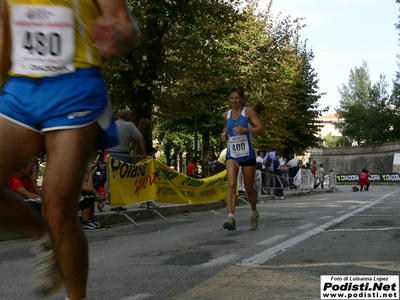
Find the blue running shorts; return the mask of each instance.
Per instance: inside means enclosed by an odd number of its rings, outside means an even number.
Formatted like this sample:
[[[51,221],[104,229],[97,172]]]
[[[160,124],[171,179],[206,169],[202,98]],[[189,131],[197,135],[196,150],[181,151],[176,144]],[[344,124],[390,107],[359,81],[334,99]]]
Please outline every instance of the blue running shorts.
[[[118,144],[118,135],[114,122],[113,113],[106,86],[99,69],[95,68],[77,69],[75,73],[66,74],[55,77],[36,78],[20,77],[15,76],[8,82],[0,96],[0,115],[11,121],[41,134],[54,130],[81,128],[97,122],[102,129],[96,145],[97,148],[108,148]]]

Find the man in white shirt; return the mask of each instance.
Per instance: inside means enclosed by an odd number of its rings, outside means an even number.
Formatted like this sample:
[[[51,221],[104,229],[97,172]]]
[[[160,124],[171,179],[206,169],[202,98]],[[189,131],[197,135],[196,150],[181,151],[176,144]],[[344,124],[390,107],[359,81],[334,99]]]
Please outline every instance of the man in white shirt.
[[[261,163],[262,165],[261,173],[262,177],[262,194],[266,194],[266,191],[264,190],[266,186],[266,177],[264,161],[265,153],[261,150],[259,150],[257,160],[256,158],[257,163]]]
[[[263,161],[265,166],[266,178],[266,182],[267,194],[273,194],[273,190],[275,186],[275,178],[273,174],[274,172],[273,167],[273,163],[271,163],[275,160],[275,156],[276,150],[274,146],[265,156]]]

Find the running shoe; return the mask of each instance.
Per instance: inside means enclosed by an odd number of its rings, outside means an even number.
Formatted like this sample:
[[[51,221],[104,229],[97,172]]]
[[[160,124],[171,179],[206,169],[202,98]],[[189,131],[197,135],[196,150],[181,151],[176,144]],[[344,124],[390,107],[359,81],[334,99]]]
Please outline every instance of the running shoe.
[[[96,229],[100,229],[104,230],[107,228],[105,227],[99,223],[96,219],[92,219],[90,220],[89,221],[90,225],[93,225]]]
[[[224,228],[228,230],[234,230],[238,229],[236,227],[236,222],[234,217],[228,217],[225,221],[223,225],[223,229]]]
[[[104,229],[98,228],[90,221],[86,221],[88,222],[82,222],[81,226],[84,231],[99,231]]]
[[[35,253],[36,259],[37,270],[34,281],[35,287],[34,292],[39,298],[43,298],[51,296],[55,293],[60,289],[62,285],[62,281],[58,266],[56,261],[54,255],[52,248],[51,240],[48,234],[47,234],[39,240],[36,241],[32,251]]]
[[[250,218],[249,226],[249,230],[256,230],[258,227],[258,223],[259,215],[258,211],[255,211],[254,215],[252,214]]]

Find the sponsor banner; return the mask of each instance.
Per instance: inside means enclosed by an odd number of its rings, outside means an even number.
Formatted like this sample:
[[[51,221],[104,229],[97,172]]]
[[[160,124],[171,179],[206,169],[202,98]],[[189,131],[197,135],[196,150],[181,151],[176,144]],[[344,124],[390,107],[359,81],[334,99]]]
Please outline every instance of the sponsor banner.
[[[111,202],[113,207],[154,200],[159,202],[179,204],[192,204],[219,201],[225,198],[227,187],[227,179],[226,170],[213,176],[201,179],[196,179],[176,171],[150,157],[144,159],[135,164],[130,164],[114,159],[112,155],[108,155],[107,162],[108,181],[110,188]]]
[[[371,176],[369,179],[370,182],[400,182],[400,174],[398,173],[380,173],[382,174],[375,173],[371,173],[370,172]],[[359,180],[359,174],[336,174],[337,182],[358,182]]]
[[[320,286],[320,299],[395,299],[399,299],[399,275],[321,275]]]

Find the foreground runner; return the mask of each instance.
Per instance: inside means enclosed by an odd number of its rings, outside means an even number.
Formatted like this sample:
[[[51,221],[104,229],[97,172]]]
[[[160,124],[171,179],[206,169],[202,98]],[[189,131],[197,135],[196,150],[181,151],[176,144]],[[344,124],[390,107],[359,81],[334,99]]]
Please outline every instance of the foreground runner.
[[[0,200],[0,218],[1,224],[24,232],[38,240],[38,253],[40,268],[36,284],[36,291],[39,297],[48,296],[57,291],[61,283],[57,264],[66,287],[68,298],[72,300],[85,298],[88,269],[88,243],[77,219],[78,201],[86,166],[95,146],[107,148],[117,144],[117,136],[105,84],[101,76],[102,56],[111,56],[129,53],[137,42],[139,30],[129,11],[125,0],[76,0],[62,1],[40,0],[1,0],[0,72],[0,85],[8,68],[11,78],[0,97],[0,187],[3,191],[9,176],[31,157],[37,154],[44,145],[48,156],[42,191],[42,211],[46,225],[30,213],[23,204],[2,194]],[[51,244],[57,262],[55,264]]]

